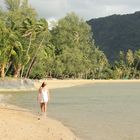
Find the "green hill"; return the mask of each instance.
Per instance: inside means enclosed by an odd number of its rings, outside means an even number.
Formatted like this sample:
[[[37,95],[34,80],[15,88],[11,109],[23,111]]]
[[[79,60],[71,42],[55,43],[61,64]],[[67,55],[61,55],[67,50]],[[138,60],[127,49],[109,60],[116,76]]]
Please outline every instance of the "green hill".
[[[119,52],[122,51],[126,52],[129,49],[134,50],[132,51],[140,49],[140,12],[135,12],[134,14],[120,15],[114,15],[106,17],[94,19],[92,19],[86,22],[91,26],[93,33],[93,37],[97,46],[106,54],[107,58],[111,61],[113,61],[117,59],[119,55]]]

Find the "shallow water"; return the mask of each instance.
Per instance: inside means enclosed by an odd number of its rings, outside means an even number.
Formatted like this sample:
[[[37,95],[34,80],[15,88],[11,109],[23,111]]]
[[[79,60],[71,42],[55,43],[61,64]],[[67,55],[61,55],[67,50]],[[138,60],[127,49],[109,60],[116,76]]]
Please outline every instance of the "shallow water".
[[[140,88],[139,83],[107,83],[103,84],[93,84],[81,86],[71,87],[73,88],[56,89],[51,91],[51,101],[48,107],[48,115],[63,122],[66,126],[70,127],[73,132],[84,140],[140,140]],[[39,107],[36,101],[37,92],[23,92],[17,93],[9,93],[3,94],[10,98],[6,102],[26,108],[35,112],[39,112]]]

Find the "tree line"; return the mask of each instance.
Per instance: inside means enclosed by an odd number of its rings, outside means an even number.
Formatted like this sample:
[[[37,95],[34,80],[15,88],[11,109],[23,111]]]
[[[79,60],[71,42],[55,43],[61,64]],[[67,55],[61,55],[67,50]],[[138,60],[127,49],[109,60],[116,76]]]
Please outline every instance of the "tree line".
[[[140,50],[133,52],[129,49],[127,53],[120,52],[120,59],[114,62],[114,64],[110,64],[104,53],[95,45],[95,41],[92,39],[93,35],[91,31],[91,27],[81,18],[74,13],[69,13],[63,18],[54,23],[53,27],[49,30],[47,20],[43,18],[39,18],[35,9],[28,5],[28,0],[5,0],[7,10],[3,10],[1,7],[0,14],[0,77],[4,78],[5,76],[19,78],[29,78],[38,79],[50,77],[63,79],[68,78],[98,79],[108,79],[139,78],[140,72]]]

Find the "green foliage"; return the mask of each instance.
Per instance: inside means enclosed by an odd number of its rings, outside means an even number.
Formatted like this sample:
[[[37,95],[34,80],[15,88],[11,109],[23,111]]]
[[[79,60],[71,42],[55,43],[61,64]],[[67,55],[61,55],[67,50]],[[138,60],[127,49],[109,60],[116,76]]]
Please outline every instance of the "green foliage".
[[[130,79],[139,78],[140,76],[140,68],[139,70],[140,66],[139,68],[140,64],[140,50],[135,50],[137,51],[133,52],[130,50],[129,49],[126,53],[126,54],[122,52],[120,52],[120,57],[119,61],[115,61],[115,64],[113,70],[113,78],[118,79]]]
[[[14,0],[6,0],[7,6],[7,11],[0,11],[0,76],[2,77],[9,76],[31,78],[38,79],[50,77],[59,78],[73,78],[96,79],[110,79],[139,78],[140,76],[140,50],[134,51],[129,49],[127,52],[120,52],[120,56],[117,61],[115,61],[114,65],[110,65],[103,51],[96,47],[95,42],[92,38],[92,34],[90,26],[81,18],[74,13],[69,13],[63,18],[59,20],[57,24],[50,30],[48,28],[48,24],[46,20],[42,18],[40,19],[37,18],[35,10],[31,8],[28,4],[28,0]],[[108,26],[112,25],[111,21]]]
[[[56,48],[54,48],[56,60],[54,62],[55,64],[51,73],[56,76],[61,77],[66,78],[64,77],[75,78],[91,78],[91,72],[95,69],[94,65],[96,65],[91,61],[94,61],[98,59],[102,65],[100,67],[101,68],[99,72],[100,74],[102,71],[102,67],[104,66],[104,61],[103,64],[101,63],[101,59],[106,60],[104,55],[99,51],[96,50],[96,53],[94,50],[95,46],[93,42],[92,37],[91,30],[89,26],[84,20],[80,18],[74,13],[69,13],[71,14],[67,14],[67,16],[62,19],[58,21],[58,25],[54,28],[53,28],[51,32],[52,36],[51,41],[52,45]],[[97,58],[97,54],[103,56],[103,57],[98,56],[100,57]],[[100,77],[101,75],[97,76]],[[94,77],[96,76],[95,74]]]

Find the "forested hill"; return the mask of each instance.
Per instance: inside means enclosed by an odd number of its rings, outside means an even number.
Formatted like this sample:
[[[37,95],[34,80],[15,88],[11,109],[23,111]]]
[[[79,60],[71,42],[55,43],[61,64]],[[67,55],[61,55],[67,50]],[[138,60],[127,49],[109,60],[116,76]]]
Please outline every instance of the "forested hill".
[[[140,49],[140,12],[135,12],[134,14],[120,15],[114,15],[106,17],[94,19],[92,19],[86,22],[91,26],[93,34],[93,37],[95,40],[96,45],[99,46],[100,49],[103,50],[106,55],[110,61],[113,61],[119,57],[119,52],[122,51],[126,52],[129,49],[134,50],[132,51]]]

